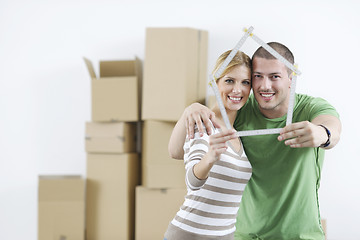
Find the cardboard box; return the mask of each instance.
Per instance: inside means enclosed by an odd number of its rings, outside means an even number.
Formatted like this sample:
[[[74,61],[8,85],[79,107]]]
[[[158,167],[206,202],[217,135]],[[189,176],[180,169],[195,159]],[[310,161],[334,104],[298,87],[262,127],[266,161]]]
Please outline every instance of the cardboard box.
[[[104,122],[123,121],[128,122],[140,120],[141,87],[141,79],[142,75],[141,68],[141,61],[137,58],[132,61],[100,61],[100,77],[96,76],[93,66],[90,60],[83,58],[89,71],[92,81],[92,121],[97,122]]]
[[[39,176],[38,203],[38,240],[57,240],[61,239],[72,240],[83,240],[85,231],[85,181],[79,176]]]
[[[99,240],[104,239],[113,240],[117,239],[132,240],[134,237],[135,211],[135,188],[139,183],[139,161],[137,153],[130,153],[126,154],[88,154],[87,159],[87,180],[86,195],[87,199],[86,214],[86,230],[87,240]]]
[[[186,194],[186,189],[179,188],[177,189],[149,189],[142,186],[136,186],[136,213],[135,240],[164,239],[164,234],[169,224],[174,217],[176,213],[180,208],[184,201],[184,198]]]
[[[137,137],[137,127],[135,122],[104,123],[88,122],[86,124],[85,147],[86,151],[90,153],[125,153],[136,152]]]
[[[326,219],[321,219],[321,222],[322,228],[325,234],[325,240],[327,239],[327,228]]]
[[[146,38],[144,72],[143,94],[142,117],[143,120],[154,120],[177,121],[186,107],[195,101],[204,102],[206,95],[206,84],[208,80],[207,69],[208,47],[208,32],[202,30],[187,28],[146,28]]]
[[[151,120],[145,120],[143,127],[142,160],[142,184],[149,188],[182,188],[186,187],[185,182],[185,167],[183,161],[170,158],[168,151],[168,142],[176,122],[155,121]]]
[[[217,107],[217,100],[215,95],[208,95],[207,97],[206,106],[211,109],[215,107],[216,105]]]

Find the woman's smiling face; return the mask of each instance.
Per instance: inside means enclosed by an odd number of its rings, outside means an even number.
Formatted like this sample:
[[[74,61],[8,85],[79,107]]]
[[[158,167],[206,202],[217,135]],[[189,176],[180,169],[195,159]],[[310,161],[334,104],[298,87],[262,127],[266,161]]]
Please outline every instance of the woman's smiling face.
[[[236,111],[240,109],[244,105],[248,99],[250,93],[251,87],[251,74],[250,69],[243,65],[239,65],[234,67],[227,73],[221,78],[217,82],[219,92],[224,105],[227,111]]]

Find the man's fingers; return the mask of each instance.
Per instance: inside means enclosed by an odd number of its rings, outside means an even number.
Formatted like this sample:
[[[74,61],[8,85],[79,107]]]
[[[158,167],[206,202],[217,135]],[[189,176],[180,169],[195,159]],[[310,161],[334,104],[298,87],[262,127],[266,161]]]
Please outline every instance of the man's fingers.
[[[217,120],[216,121],[215,113],[212,112],[210,115],[210,117],[209,117],[213,124],[215,128],[221,128],[221,126]]]
[[[293,130],[282,133],[280,133],[279,137],[278,135],[278,140],[281,141],[285,140],[299,137],[305,135],[305,130],[303,129],[295,129]]]
[[[301,122],[300,122],[289,124],[289,125],[284,127],[281,131],[280,134],[286,133],[292,131],[297,130],[295,129],[300,129],[304,128],[307,122],[305,121]]]
[[[190,138],[191,139],[195,138],[194,137],[194,131],[195,125],[193,120],[192,122],[192,118],[191,120],[187,120],[186,122],[187,124],[186,123],[187,127],[187,131],[188,135]]]
[[[207,134],[210,135],[211,135],[212,131],[212,125],[210,120],[211,118],[211,113],[210,116],[208,112],[203,112],[203,111],[199,114],[201,114],[201,118],[205,126]]]
[[[303,135],[303,136],[296,138],[285,141],[285,144],[288,145],[293,148],[310,147],[318,147],[318,145],[319,145],[311,135]]]

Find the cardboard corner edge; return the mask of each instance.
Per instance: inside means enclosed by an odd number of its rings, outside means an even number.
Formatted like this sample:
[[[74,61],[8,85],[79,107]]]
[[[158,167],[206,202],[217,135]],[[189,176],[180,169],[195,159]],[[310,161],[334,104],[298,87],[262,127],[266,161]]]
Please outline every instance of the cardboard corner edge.
[[[85,57],[83,57],[83,59],[89,72],[90,76],[92,79],[96,78],[96,76],[93,66],[92,62],[87,58]]]

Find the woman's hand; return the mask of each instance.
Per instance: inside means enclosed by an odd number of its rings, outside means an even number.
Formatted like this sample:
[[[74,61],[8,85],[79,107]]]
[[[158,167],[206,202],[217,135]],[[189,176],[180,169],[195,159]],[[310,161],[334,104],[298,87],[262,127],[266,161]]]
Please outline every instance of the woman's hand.
[[[203,157],[200,162],[195,165],[194,168],[194,172],[195,176],[199,179],[205,179],[207,178],[210,171],[215,162],[219,160],[221,154],[225,153],[228,147],[226,143],[228,141],[237,138],[236,131],[232,129],[233,130],[229,130],[227,129],[219,133],[211,135],[209,139],[209,147],[208,151]]]

